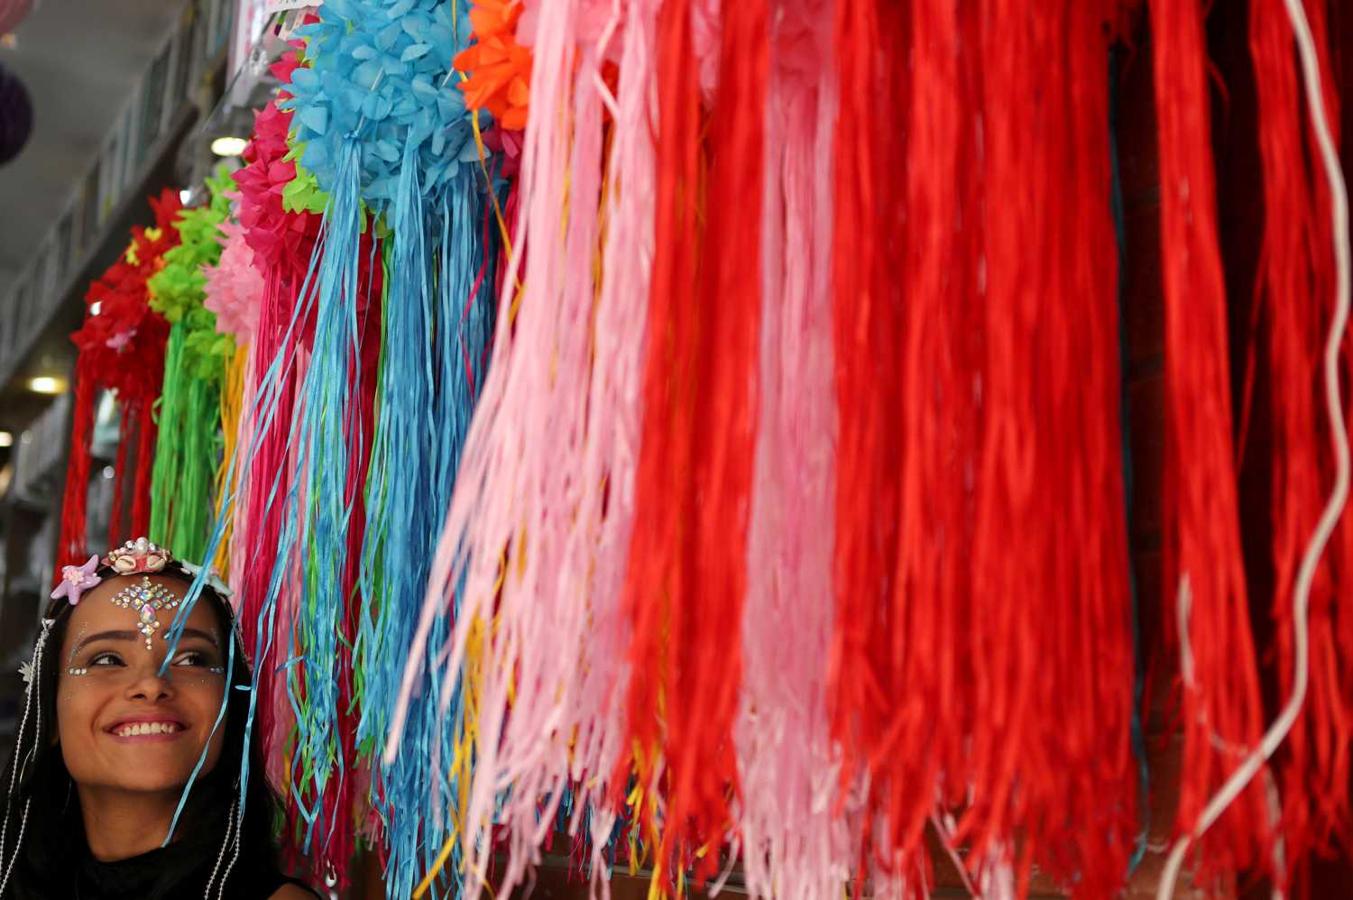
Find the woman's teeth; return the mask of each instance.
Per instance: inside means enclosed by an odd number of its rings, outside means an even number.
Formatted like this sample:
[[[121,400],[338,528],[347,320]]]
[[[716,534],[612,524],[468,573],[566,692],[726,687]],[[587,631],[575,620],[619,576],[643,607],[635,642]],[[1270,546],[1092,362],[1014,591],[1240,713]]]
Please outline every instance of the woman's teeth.
[[[145,722],[139,723],[122,725],[115,729],[114,734],[124,737],[146,735],[175,733],[182,730],[183,726],[175,722]]]

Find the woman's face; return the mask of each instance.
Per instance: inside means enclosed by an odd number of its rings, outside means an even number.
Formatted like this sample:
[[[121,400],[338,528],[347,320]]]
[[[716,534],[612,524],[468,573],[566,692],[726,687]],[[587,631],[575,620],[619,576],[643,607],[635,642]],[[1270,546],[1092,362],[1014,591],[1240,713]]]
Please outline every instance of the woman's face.
[[[165,638],[176,611],[170,605],[184,596],[187,585],[173,578],[149,575],[151,603],[142,594],[144,575],[110,577],[85,595],[72,611],[58,661],[57,731],[64,762],[74,782],[81,787],[140,792],[178,791],[186,784],[205,747],[209,748],[202,774],[212,771],[221,752],[225,723],[212,734],[225,689],[224,639],[208,599],[195,603],[175,652],[162,676],[159,671],[169,648]]]

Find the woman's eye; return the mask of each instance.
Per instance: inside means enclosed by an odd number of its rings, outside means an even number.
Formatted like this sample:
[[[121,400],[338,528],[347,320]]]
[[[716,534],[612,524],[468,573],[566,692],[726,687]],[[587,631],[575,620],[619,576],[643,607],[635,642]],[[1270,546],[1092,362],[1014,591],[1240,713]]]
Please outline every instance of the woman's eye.
[[[194,667],[207,665],[207,661],[205,655],[199,652],[193,651],[182,653],[175,661],[173,665]]]
[[[88,667],[105,666],[120,666],[125,664],[117,654],[111,652],[99,653],[88,662]]]

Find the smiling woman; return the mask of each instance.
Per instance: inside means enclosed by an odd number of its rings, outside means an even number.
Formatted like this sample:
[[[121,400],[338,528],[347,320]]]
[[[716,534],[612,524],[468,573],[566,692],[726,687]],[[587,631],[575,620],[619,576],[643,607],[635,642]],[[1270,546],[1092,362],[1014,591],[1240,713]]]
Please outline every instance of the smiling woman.
[[[192,583],[191,569],[142,539],[65,571],[36,646],[15,753],[4,773],[5,812],[0,824],[0,900],[175,898],[192,897],[295,900],[315,895],[280,874],[271,837],[274,805],[253,740],[245,753],[249,674],[228,603],[209,579],[174,643],[167,632]]]

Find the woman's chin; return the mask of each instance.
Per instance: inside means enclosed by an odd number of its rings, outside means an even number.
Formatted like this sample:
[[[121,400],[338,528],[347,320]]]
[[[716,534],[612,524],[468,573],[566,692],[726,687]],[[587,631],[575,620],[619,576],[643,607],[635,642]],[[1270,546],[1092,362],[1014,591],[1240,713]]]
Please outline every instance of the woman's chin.
[[[137,794],[160,794],[181,792],[191,776],[191,766],[181,773],[161,769],[143,776],[134,776],[121,779],[108,786],[120,791]]]

